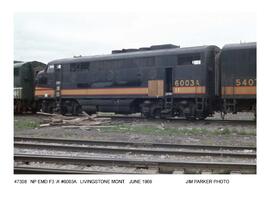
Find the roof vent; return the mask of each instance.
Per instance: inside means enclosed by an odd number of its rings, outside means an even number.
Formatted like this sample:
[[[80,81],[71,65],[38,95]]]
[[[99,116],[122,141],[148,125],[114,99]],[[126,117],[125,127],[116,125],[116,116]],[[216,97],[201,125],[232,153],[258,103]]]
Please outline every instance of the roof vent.
[[[176,45],[170,44],[165,44],[161,45],[153,45],[150,47],[152,51],[153,50],[166,49],[180,48],[181,47]]]
[[[165,44],[161,45],[153,45],[149,47],[142,47],[138,49],[130,49],[114,50],[113,49],[112,54],[123,53],[131,52],[144,51],[156,50],[167,49],[179,48],[181,47],[176,45],[170,44]]]
[[[74,55],[73,58],[79,58],[83,56],[81,55],[76,55],[78,56]]]
[[[14,60],[14,64],[17,63],[23,63],[23,61],[18,61]]]

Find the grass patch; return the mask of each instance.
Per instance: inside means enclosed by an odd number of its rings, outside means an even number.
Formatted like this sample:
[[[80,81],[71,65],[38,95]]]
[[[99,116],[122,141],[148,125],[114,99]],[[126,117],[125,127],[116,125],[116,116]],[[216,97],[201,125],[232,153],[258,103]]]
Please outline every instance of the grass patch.
[[[17,129],[34,129],[38,127],[39,127],[39,122],[31,120],[15,120],[14,123],[14,128]]]
[[[170,136],[177,136],[186,135],[184,136],[191,135],[205,135],[209,134],[209,131],[207,129],[203,128],[165,128],[154,126],[144,125],[146,126],[135,126],[121,125],[117,125],[119,126],[104,128],[102,128],[102,131],[107,132],[127,133],[133,133],[151,135]]]
[[[226,128],[222,129],[217,129],[213,131],[213,135],[229,135],[233,133],[230,129]]]
[[[250,135],[256,136],[256,130],[240,130],[242,131],[237,131],[237,134],[240,135],[245,135],[243,136],[247,135],[245,136]]]
[[[203,128],[171,128],[167,127],[165,128],[160,126],[146,125],[142,126],[130,125],[116,125],[118,126],[101,128],[101,131],[106,132],[125,133],[129,133],[142,134],[149,135],[170,136],[197,136],[201,135],[208,136],[221,136],[242,135],[256,135],[256,131],[250,130],[252,131],[245,131],[243,130],[239,131],[235,129],[223,128],[225,129],[214,129],[214,130]]]
[[[176,128],[166,128],[154,126],[147,125],[143,126],[120,125],[119,125],[118,126],[105,128],[102,128],[102,131],[107,132],[127,133],[133,133],[151,135],[169,136],[186,135],[194,135],[203,134],[206,130],[199,129],[195,128],[190,129],[186,128],[182,129]]]

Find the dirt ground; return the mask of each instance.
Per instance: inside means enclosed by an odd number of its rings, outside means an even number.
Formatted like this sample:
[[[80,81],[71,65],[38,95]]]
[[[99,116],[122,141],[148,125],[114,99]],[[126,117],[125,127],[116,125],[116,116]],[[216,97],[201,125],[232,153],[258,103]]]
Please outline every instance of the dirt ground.
[[[218,114],[213,118],[206,119],[205,121],[196,121],[192,122],[181,119],[168,120],[160,119],[152,120],[129,117],[112,117],[110,123],[103,125],[106,127],[95,127],[69,128],[60,126],[40,127],[39,126],[47,116],[29,115],[18,115],[14,116],[14,136],[21,136],[48,137],[73,138],[71,139],[119,140],[147,142],[169,142],[187,144],[203,144],[245,146],[256,146],[256,123],[252,114],[241,113],[236,115],[228,115],[225,121],[221,120]]]

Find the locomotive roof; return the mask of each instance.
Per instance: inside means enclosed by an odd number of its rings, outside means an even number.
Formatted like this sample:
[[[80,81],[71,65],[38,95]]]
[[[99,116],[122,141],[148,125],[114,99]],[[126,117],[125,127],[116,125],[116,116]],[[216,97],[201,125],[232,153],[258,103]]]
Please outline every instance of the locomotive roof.
[[[227,44],[221,49],[224,50],[232,50],[243,49],[256,48],[256,42],[250,42],[248,43],[229,44]]]
[[[26,64],[30,64],[34,67],[39,66],[44,66],[44,67],[47,65],[41,62],[35,61],[31,61],[29,62],[22,62],[14,63],[14,68],[19,68]]]
[[[18,68],[24,65],[26,63],[22,62],[19,62],[21,63],[14,63],[14,68]]]
[[[164,55],[182,54],[191,53],[198,53],[209,50],[211,48],[220,49],[216,46],[212,45],[207,45],[203,46],[193,47],[177,48],[169,49],[151,50],[143,51],[129,52],[112,54],[102,55],[88,56],[84,56],[72,58],[58,59],[50,62],[47,64],[60,64],[78,62],[92,61],[109,60],[119,59],[128,58],[133,58],[146,57]]]

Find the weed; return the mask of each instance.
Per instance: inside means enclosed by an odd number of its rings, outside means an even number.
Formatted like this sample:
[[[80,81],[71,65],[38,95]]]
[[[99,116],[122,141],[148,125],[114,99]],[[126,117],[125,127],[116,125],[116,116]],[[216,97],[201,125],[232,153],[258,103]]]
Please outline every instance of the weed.
[[[15,121],[14,124],[14,128],[17,129],[33,129],[38,127],[39,125],[39,123],[35,121],[23,120],[17,120],[19,121]]]

